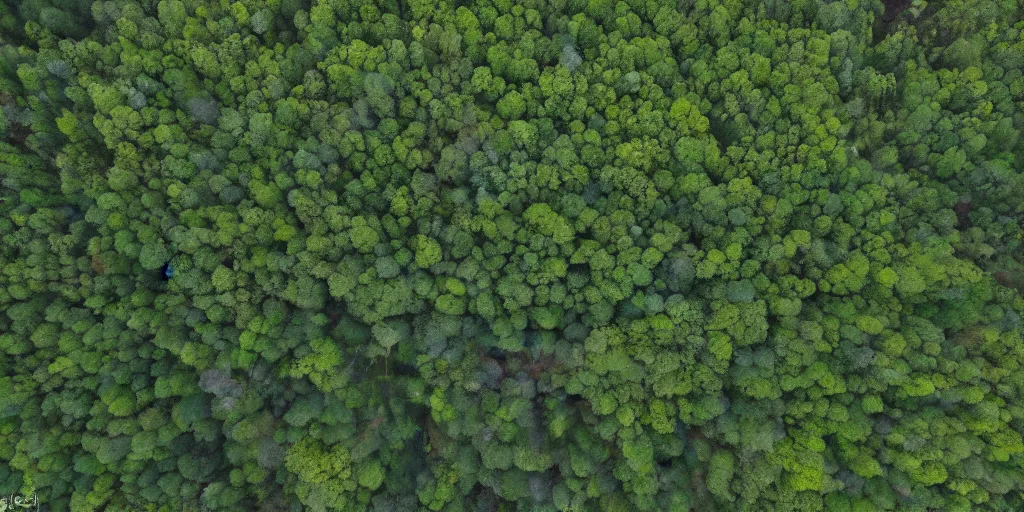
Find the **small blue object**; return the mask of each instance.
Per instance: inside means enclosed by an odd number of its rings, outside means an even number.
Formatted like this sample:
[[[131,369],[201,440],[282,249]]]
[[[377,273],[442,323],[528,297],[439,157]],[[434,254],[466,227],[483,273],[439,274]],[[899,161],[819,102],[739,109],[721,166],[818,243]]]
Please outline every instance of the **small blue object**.
[[[164,264],[162,271],[164,279],[167,280],[174,276],[174,269],[171,263],[168,262]]]

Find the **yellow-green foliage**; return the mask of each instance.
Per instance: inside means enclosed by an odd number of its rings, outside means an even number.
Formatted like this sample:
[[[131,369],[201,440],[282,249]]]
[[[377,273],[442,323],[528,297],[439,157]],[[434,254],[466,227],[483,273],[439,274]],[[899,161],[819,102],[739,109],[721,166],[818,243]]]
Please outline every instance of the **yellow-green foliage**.
[[[0,496],[36,493],[47,510],[578,511],[1014,511],[1024,509],[1024,172],[1024,9],[1014,0],[672,0],[239,0],[24,0],[0,4]]]

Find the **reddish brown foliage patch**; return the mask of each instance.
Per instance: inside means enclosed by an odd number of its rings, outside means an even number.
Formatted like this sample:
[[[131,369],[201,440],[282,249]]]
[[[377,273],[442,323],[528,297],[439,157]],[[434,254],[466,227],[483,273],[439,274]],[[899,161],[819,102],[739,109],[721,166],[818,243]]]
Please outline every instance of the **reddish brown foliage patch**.
[[[94,271],[99,274],[103,274],[106,269],[105,265],[102,261],[96,254],[91,257],[91,266]]]

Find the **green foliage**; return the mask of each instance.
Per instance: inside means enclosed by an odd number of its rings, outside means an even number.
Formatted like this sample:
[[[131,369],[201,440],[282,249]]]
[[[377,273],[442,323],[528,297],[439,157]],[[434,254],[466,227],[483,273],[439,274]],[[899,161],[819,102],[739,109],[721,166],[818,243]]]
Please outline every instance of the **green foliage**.
[[[994,1],[491,2],[27,0],[0,7],[0,496],[35,492],[49,510],[602,510],[995,511],[1024,509],[1024,172],[1024,23],[1018,3]]]

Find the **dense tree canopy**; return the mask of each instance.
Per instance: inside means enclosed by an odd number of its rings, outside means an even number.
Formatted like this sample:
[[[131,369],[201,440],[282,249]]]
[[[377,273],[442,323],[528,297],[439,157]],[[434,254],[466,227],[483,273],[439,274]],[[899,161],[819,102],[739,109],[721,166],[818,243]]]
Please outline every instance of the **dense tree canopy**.
[[[0,495],[34,492],[50,510],[575,511],[953,511],[1024,510],[1024,4],[1017,0],[844,1],[730,0],[6,0],[0,11]]]

